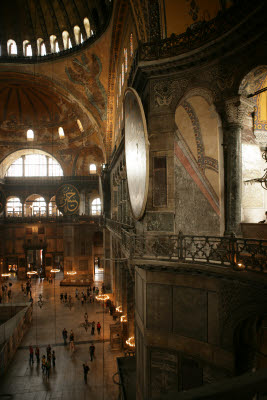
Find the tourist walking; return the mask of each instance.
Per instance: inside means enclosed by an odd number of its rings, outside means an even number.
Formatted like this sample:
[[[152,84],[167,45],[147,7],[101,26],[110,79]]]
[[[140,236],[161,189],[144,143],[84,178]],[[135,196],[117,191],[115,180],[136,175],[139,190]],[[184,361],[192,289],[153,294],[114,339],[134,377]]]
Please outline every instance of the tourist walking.
[[[75,349],[74,342],[74,334],[72,330],[70,332],[70,350],[72,353]]]
[[[64,341],[64,345],[67,345],[67,338],[68,336],[66,328],[64,328],[62,332],[63,339]]]
[[[97,324],[97,330],[99,335],[100,335],[101,327],[101,325],[99,321]]]
[[[42,372],[45,373],[46,369],[46,358],[44,354],[42,357]]]
[[[35,349],[35,354],[37,362],[38,364],[40,361],[40,353],[39,348],[37,345]]]
[[[94,335],[95,327],[95,321],[92,321],[91,334],[92,335]]]
[[[46,376],[48,380],[50,375],[51,363],[50,358],[48,358],[45,365],[46,367]]]
[[[93,343],[92,343],[89,348],[90,358],[92,362],[94,357],[95,359],[95,347]]]
[[[47,350],[47,359],[51,359],[51,348],[50,343],[47,347],[46,352]]]
[[[86,362],[84,365],[83,363],[84,377],[84,381],[86,385],[87,383],[87,376],[90,369],[88,365],[87,364]]]
[[[34,352],[33,348],[30,344],[29,349],[29,360],[30,364],[33,364],[34,362],[33,358]]]
[[[55,361],[56,359],[55,352],[53,349],[52,354],[52,359],[53,367],[55,367]]]

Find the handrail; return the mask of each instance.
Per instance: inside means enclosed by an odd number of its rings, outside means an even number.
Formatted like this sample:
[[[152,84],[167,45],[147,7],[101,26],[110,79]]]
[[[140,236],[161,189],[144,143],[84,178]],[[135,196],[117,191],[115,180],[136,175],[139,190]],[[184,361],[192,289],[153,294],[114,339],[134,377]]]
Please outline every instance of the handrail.
[[[122,248],[129,258],[137,260],[149,260],[154,261],[159,260],[163,261],[196,264],[203,264],[215,266],[228,267],[238,270],[248,269],[263,272],[267,271],[267,240],[221,236],[185,235],[181,232],[178,234],[158,234],[146,233],[142,235],[138,235],[131,231],[125,229],[123,225],[116,221],[106,220],[106,227],[117,234],[121,240]]]

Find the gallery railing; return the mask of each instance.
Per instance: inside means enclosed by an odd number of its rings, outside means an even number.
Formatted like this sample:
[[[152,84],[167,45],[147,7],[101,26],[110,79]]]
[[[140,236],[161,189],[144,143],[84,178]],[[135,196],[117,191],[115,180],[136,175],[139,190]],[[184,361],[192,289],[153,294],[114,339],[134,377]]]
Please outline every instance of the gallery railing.
[[[152,42],[141,44],[139,50],[137,57],[140,61],[150,61],[179,55],[200,47],[209,42],[212,42],[236,26],[238,28],[243,19],[246,24],[249,13],[261,10],[264,5],[259,3],[253,5],[250,1],[247,0],[237,1],[235,6],[221,12],[214,18],[208,21],[199,21],[193,24],[183,33],[177,35],[173,33],[170,37]]]
[[[34,223],[38,222],[47,223],[51,222],[64,223],[70,222],[76,223],[81,222],[93,224],[97,224],[103,227],[102,216],[84,215],[68,215],[64,216],[48,215],[42,214],[44,215],[37,215],[39,214],[31,216],[20,216],[22,215],[15,216],[4,216],[0,217],[0,224],[8,224],[13,223],[17,224],[30,223]]]
[[[118,222],[110,220],[106,220],[106,224],[107,228],[116,233],[120,238],[122,247],[127,256],[132,259],[155,260],[184,263],[207,264],[215,266],[231,267],[240,271],[245,268],[257,271],[263,271],[267,270],[267,240],[264,240],[230,237],[183,235],[181,231],[178,235],[170,234],[163,234],[157,235],[147,233],[143,235],[137,235],[127,230]]]

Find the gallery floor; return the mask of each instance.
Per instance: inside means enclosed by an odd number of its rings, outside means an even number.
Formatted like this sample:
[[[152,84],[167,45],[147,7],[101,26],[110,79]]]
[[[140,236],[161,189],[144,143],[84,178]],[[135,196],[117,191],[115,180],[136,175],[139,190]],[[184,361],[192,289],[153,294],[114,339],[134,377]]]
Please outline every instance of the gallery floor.
[[[114,400],[118,398],[118,385],[113,383],[113,375],[117,372],[116,358],[123,353],[110,351],[109,330],[109,325],[115,322],[109,314],[104,312],[103,303],[87,303],[83,305],[75,299],[75,287],[67,288],[58,286],[62,276],[58,276],[56,280],[50,285],[46,280],[32,279],[32,292],[34,301],[33,312],[33,321],[5,375],[0,378],[0,399],[29,400],[60,399],[69,400],[84,399],[105,400],[103,399]],[[28,345],[35,347],[38,343],[40,350],[40,357],[46,353],[46,347],[49,343],[56,354],[56,366],[51,368],[51,372],[49,380],[42,374],[41,365],[37,363],[35,356],[33,367],[29,363],[29,352]],[[88,321],[101,322],[101,334],[91,335],[91,329],[86,330],[81,325],[84,321],[84,312],[88,312]],[[62,331],[65,327],[69,333],[73,329],[75,339],[75,352],[71,355],[69,347],[63,345]],[[12,302],[16,303],[26,299],[21,290],[21,281],[12,281]],[[71,308],[60,301],[60,292],[71,294],[75,302]],[[87,360],[90,368],[87,386],[84,382],[83,373],[83,364]],[[95,360],[91,363],[89,353],[89,347],[92,341],[95,345]],[[36,304],[40,293],[43,295],[44,304],[41,308]],[[83,289],[79,288],[80,294]]]

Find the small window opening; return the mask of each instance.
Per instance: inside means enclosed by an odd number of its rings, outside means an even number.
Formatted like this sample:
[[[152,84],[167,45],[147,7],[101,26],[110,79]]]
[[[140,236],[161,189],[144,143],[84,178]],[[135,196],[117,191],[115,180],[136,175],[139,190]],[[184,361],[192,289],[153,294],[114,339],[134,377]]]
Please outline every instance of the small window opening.
[[[27,140],[29,141],[33,141],[34,139],[34,134],[33,130],[29,129],[28,131],[27,129]]]

